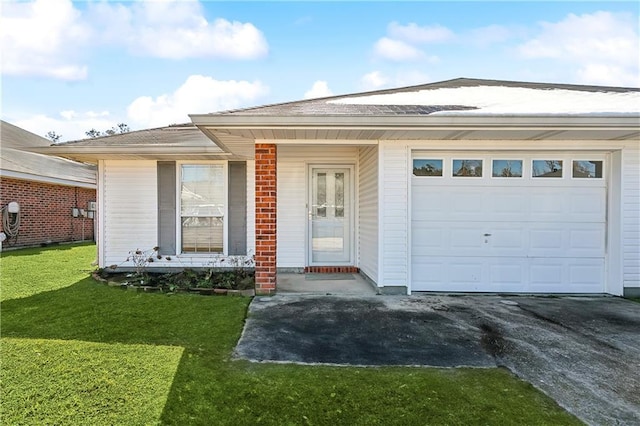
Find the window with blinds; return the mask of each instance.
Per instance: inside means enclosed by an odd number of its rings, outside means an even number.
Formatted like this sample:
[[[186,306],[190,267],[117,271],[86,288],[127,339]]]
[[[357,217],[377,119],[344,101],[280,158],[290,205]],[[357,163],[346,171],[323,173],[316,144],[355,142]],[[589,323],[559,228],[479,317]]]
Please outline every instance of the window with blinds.
[[[223,164],[182,164],[181,170],[180,208],[181,220],[181,245],[183,253],[200,253],[223,252],[224,246],[224,215],[226,208],[225,179],[225,169]]]

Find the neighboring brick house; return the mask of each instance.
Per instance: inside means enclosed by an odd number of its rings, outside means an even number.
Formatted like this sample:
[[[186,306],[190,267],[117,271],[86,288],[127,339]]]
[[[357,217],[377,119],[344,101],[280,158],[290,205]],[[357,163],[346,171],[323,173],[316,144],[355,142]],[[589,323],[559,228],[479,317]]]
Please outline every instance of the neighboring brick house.
[[[54,243],[89,240],[94,240],[94,214],[88,207],[94,207],[96,199],[96,171],[95,166],[27,151],[36,147],[45,147],[51,145],[51,141],[6,122],[2,120],[0,131],[0,204],[1,212],[0,229],[8,238],[2,243],[1,248],[37,246]],[[17,203],[19,207],[19,214],[9,213],[9,203]],[[12,224],[17,225],[17,234],[10,229]]]

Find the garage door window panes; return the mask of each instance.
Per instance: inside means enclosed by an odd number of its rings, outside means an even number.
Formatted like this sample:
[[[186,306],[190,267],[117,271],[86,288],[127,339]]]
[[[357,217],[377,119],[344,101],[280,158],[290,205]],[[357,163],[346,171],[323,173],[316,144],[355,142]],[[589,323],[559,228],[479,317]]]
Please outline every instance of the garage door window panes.
[[[563,178],[563,160],[532,160],[532,178]]]
[[[452,177],[482,177],[483,173],[483,160],[479,159],[453,159],[452,164]]]
[[[443,177],[443,159],[413,159],[413,176],[428,176]]]
[[[514,178],[512,177],[521,178],[522,176],[522,160],[500,159],[496,159],[492,161],[492,177]]]
[[[225,186],[225,169],[223,164],[186,164],[181,166],[181,188],[180,192],[181,230],[182,253],[200,253],[223,252],[224,214],[226,205]]]
[[[603,161],[575,160],[574,159],[573,164],[572,178],[594,178],[601,179],[603,176]]]

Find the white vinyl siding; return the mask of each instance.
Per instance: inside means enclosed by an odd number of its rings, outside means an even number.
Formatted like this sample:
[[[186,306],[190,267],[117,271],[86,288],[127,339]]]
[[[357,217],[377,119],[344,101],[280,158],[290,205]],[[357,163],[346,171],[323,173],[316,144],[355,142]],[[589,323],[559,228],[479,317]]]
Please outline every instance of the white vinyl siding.
[[[306,266],[308,249],[306,236],[308,215],[307,206],[307,164],[356,164],[358,151],[356,147],[345,147],[323,146],[306,147],[279,145],[277,152],[277,202],[278,206],[277,215],[277,267],[284,268],[302,268]]]
[[[378,280],[378,146],[372,147],[364,147],[359,149],[358,198],[358,224],[359,266],[362,272],[375,282]]]
[[[623,151],[622,160],[623,171],[622,178],[622,248],[623,273],[623,283],[624,287],[640,287],[640,143],[636,141],[630,141]]]
[[[380,141],[381,158],[382,164],[379,178],[380,186],[381,212],[382,220],[380,232],[381,250],[381,268],[378,281],[379,286],[408,286],[408,238],[409,234],[408,217],[409,202],[408,197],[408,186],[409,182],[408,169],[408,149],[405,143],[393,141]]]
[[[149,250],[157,245],[157,166],[155,161],[105,160],[102,173],[103,206],[104,228],[100,235],[103,239],[104,255],[104,268],[111,265],[130,266],[130,263],[124,263],[130,251],[138,249],[143,250]]]

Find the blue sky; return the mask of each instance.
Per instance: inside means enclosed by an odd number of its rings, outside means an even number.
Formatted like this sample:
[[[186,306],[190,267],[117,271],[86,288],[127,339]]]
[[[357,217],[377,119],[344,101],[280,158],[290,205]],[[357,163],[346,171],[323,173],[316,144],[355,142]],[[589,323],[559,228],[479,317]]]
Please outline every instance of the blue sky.
[[[181,2],[175,1],[129,2],[38,0],[2,2],[0,31],[2,54],[2,119],[42,135],[53,129],[65,140],[80,138],[92,127],[102,131],[124,121],[133,129],[188,122],[187,113],[199,113],[308,98],[411,85],[462,77],[640,87],[639,9],[638,2],[363,2]]]

